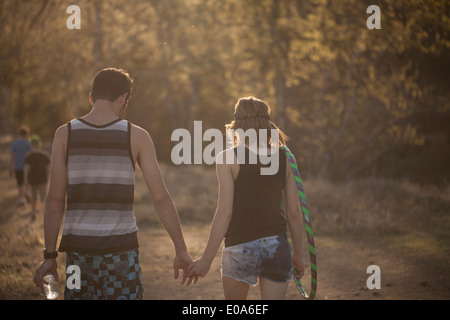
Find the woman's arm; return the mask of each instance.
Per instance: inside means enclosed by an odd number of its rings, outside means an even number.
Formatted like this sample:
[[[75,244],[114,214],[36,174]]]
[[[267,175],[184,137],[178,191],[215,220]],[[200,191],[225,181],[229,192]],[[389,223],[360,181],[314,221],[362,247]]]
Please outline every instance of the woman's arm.
[[[205,276],[209,270],[213,260],[226,233],[232,216],[232,212],[234,191],[234,181],[230,165],[224,164],[225,162],[216,161],[216,171],[219,185],[218,198],[218,203],[211,227],[208,241],[203,254],[202,257],[194,262],[189,271],[188,277],[194,277],[194,283],[198,281],[198,276]],[[222,152],[219,156],[225,156],[225,152]]]

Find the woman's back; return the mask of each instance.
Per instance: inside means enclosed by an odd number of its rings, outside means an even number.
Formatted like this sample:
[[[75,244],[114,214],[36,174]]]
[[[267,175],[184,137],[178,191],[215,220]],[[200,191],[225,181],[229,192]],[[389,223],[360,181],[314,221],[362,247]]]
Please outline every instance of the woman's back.
[[[260,168],[268,165],[261,164],[260,158],[256,157],[258,163],[250,163],[249,159],[251,151],[245,147],[241,146],[233,148],[236,158],[238,151],[244,151],[245,155],[245,159],[244,163],[239,164],[239,170],[234,185],[233,208],[231,221],[227,232],[225,236],[225,245],[226,247],[273,235],[284,235],[286,232],[286,220],[279,214],[282,192],[285,184],[286,170],[286,156],[281,150],[270,156],[279,156],[278,161],[279,165],[278,170],[274,175],[262,175]]]

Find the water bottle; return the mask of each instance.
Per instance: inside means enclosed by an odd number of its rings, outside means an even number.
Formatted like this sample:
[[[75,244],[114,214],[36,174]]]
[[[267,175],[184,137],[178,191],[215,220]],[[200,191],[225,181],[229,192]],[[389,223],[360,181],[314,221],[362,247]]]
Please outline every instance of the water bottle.
[[[44,293],[47,299],[50,300],[54,300],[58,298],[59,296],[59,289],[54,277],[52,273],[47,273],[44,277],[43,279],[47,282],[47,284],[43,283]]]

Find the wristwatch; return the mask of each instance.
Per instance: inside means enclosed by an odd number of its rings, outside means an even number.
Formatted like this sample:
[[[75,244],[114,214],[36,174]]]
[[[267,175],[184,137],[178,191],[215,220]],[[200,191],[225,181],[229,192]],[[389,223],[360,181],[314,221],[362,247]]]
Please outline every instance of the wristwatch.
[[[44,258],[45,260],[50,259],[56,259],[54,258],[58,257],[58,251],[52,252],[48,252],[45,248],[43,251]]]

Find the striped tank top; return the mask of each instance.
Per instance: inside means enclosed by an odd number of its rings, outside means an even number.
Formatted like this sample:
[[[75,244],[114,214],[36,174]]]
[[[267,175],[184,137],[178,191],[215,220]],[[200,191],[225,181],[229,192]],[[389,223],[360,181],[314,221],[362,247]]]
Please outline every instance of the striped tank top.
[[[134,164],[132,156],[130,138],[131,122],[119,119],[101,126],[94,125],[78,118],[68,122],[68,138],[66,155],[68,179],[66,211],[63,230],[59,251],[99,254],[115,253],[134,249],[138,247],[137,228],[133,207],[134,197]]]

